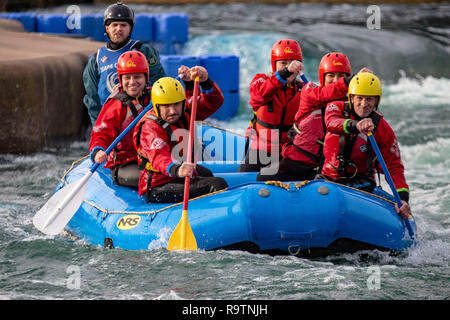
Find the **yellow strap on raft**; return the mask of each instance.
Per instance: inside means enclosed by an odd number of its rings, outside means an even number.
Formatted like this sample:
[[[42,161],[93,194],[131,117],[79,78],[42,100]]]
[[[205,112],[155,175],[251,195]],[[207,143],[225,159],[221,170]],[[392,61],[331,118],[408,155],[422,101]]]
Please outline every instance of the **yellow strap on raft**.
[[[290,189],[290,184],[292,183],[284,183],[280,181],[276,181],[272,180],[270,181],[266,181],[264,184],[277,186],[285,189],[288,190]],[[294,183],[294,187],[297,189],[299,189],[310,182],[309,180],[305,180],[305,181],[297,183]]]

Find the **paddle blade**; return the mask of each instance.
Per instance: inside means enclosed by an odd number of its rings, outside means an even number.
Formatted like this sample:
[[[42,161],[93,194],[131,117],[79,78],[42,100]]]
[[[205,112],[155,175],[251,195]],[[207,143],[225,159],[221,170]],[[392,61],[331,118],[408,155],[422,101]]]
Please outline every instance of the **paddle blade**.
[[[89,171],[82,179],[68,185],[57,191],[35,215],[33,218],[33,223],[36,228],[45,234],[50,235],[58,235],[64,228],[78,209],[82,202],[88,180],[93,173]]]
[[[194,235],[187,218],[187,210],[183,210],[182,217],[180,221],[173,232],[169,240],[168,245],[168,250],[172,251],[179,250],[193,251],[197,250],[197,243]]]

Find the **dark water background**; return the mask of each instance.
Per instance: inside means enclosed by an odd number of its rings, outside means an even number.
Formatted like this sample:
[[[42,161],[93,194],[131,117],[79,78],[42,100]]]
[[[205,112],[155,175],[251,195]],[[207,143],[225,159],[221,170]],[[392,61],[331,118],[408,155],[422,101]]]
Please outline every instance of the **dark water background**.
[[[88,143],[82,140],[59,148],[48,148],[42,152],[29,155],[0,155],[0,294],[0,299],[287,299],[450,299],[450,185],[450,4],[381,5],[381,30],[367,29],[367,5],[327,4],[264,5],[239,3],[223,5],[216,4],[175,6],[134,5],[135,12],[187,12],[190,16],[190,39],[183,52],[187,54],[236,54],[240,56],[240,82],[241,104],[239,114],[228,122],[218,122],[224,127],[243,132],[251,116],[248,106],[248,85],[255,73],[270,71],[270,47],[278,38],[291,37],[300,41],[304,52],[305,73],[311,81],[317,81],[317,70],[320,59],[327,51],[344,51],[350,58],[354,72],[365,65],[374,70],[383,81],[384,88],[381,109],[398,136],[407,178],[411,191],[411,204],[418,228],[419,244],[396,257],[376,251],[347,254],[311,260],[285,256],[272,256],[233,251],[173,253],[163,249],[133,252],[118,249],[110,250],[92,246],[64,234],[54,237],[44,236],[32,226],[32,216],[47,201],[58,181],[72,162],[88,153]],[[81,6],[82,13],[103,12],[104,6]],[[43,12],[65,12],[66,7],[55,7]],[[74,281],[73,275],[78,275],[79,282]]]

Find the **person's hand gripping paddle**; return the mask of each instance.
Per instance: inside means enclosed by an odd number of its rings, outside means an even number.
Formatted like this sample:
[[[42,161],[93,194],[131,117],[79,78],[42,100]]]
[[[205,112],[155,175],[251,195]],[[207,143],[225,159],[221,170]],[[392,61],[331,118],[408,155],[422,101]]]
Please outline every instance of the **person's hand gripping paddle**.
[[[50,235],[58,235],[64,228],[76,212],[82,203],[88,180],[101,164],[99,163],[94,163],[89,171],[78,181],[71,183],[57,191],[33,217],[33,223],[36,228],[45,234]],[[112,143],[105,152],[109,154],[116,146],[134,127],[141,118],[153,107],[152,102],[151,102],[123,131]]]

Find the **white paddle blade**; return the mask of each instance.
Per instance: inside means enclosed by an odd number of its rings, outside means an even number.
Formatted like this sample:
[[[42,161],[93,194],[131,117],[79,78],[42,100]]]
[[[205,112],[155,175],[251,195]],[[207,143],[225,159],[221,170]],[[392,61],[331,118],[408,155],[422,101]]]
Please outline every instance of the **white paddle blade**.
[[[82,179],[68,185],[57,191],[37,213],[33,218],[33,223],[36,228],[45,234],[50,235],[58,235],[64,228],[76,212],[81,204],[83,200],[84,195],[88,179],[92,176],[92,172],[89,171]]]

